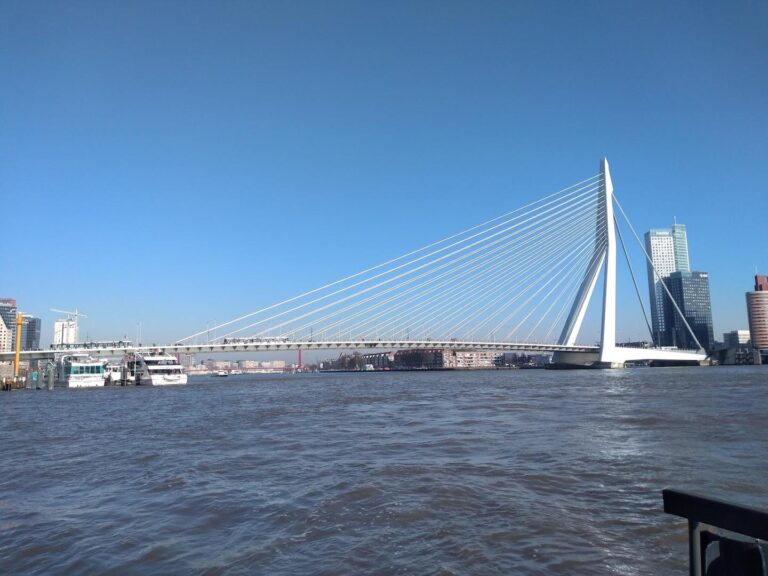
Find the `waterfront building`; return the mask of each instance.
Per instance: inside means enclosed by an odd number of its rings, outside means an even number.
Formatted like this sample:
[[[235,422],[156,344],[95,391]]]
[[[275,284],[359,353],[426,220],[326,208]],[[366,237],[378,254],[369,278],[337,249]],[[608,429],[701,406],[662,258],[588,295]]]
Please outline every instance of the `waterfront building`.
[[[444,369],[444,351],[441,349],[406,349],[396,351],[394,357],[394,368],[407,370],[412,369]]]
[[[708,273],[704,272],[698,272],[674,271],[664,280],[674,300],[697,339],[705,350],[710,351],[714,348],[714,341]],[[668,321],[668,328],[667,333],[669,340],[668,345],[686,349],[696,349],[697,345],[669,298],[665,299],[664,313]]]
[[[684,225],[675,223],[670,229],[652,229],[645,234],[645,248],[652,262],[647,265],[652,326],[654,342],[658,345],[665,346],[672,345],[669,321],[665,313],[665,304],[669,299],[663,287],[664,280],[674,272],[690,272],[690,268],[686,229]]]
[[[495,362],[497,354],[496,352],[484,350],[446,350],[444,354],[444,368],[466,369],[489,368],[495,367]]]
[[[11,350],[15,350],[16,321],[17,311],[17,303],[15,299],[9,298],[0,298],[0,319],[4,324],[6,328],[10,331],[11,343]]]
[[[195,356],[192,354],[179,354],[179,362],[184,370],[191,370],[195,363]]]
[[[754,291],[746,292],[747,309],[752,345],[756,350],[768,350],[768,276],[762,275],[756,275],[755,280]]]
[[[493,351],[481,350],[424,349],[415,349],[413,350],[399,350],[394,354],[393,365],[395,369],[474,369],[494,368],[497,354]]]
[[[54,326],[54,330],[53,345],[73,344],[78,343],[78,324],[77,319],[68,318],[55,321]]]
[[[205,363],[206,367],[210,370],[229,370],[232,366],[231,361],[227,360],[218,360],[208,359]]]
[[[363,354],[363,360],[366,366],[370,365],[376,370],[387,370],[391,369],[394,363],[394,353],[388,352],[376,352],[376,353]]]
[[[726,348],[744,346],[750,344],[750,330],[734,330],[732,331],[723,333],[723,346]]]
[[[41,326],[41,319],[36,317],[29,316],[25,316],[21,331],[21,350],[40,350]]]

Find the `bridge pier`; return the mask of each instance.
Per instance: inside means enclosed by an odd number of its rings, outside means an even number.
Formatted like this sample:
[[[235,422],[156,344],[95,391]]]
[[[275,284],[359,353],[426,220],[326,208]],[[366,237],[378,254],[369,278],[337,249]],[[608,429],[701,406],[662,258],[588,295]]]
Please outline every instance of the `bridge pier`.
[[[600,362],[600,352],[581,352],[559,351],[553,354],[551,367],[554,369],[599,369],[622,368],[625,366],[623,362]]]

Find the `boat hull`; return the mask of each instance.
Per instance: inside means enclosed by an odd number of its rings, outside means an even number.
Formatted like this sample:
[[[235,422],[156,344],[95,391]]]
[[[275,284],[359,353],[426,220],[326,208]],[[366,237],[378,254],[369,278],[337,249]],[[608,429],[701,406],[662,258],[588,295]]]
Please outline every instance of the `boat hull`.
[[[66,388],[83,388],[104,387],[104,378],[99,374],[95,374],[84,377],[62,381],[58,379],[55,383],[55,387]]]
[[[187,384],[187,374],[152,374],[151,379],[152,386],[179,385],[183,385]]]

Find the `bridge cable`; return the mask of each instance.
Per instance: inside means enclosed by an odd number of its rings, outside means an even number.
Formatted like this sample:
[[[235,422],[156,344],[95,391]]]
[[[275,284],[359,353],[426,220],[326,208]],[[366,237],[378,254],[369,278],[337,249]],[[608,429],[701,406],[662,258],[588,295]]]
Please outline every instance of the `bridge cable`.
[[[516,247],[515,241],[511,241],[473,259],[428,280],[411,287],[401,293],[397,293],[383,301],[374,304],[350,317],[342,319],[325,328],[329,329],[372,310],[378,308],[411,292],[429,285],[447,276],[441,283],[428,290],[409,299],[405,302],[410,302],[447,284],[471,273],[476,273],[479,268],[484,265],[500,259]],[[287,335],[293,334],[314,324],[320,322],[360,304],[356,303],[341,310],[335,311],[323,318],[314,320],[303,326],[295,328],[285,333]],[[458,270],[479,261],[481,262],[460,273],[454,278],[449,277]],[[362,302],[366,302],[375,299],[382,294],[393,291],[393,289],[389,289],[379,294],[375,294]],[[486,256],[502,249],[507,249],[490,259]],[[401,307],[405,303],[401,303],[389,308],[389,312]],[[393,288],[401,287],[411,281],[406,281]],[[491,269],[495,268],[501,264],[496,263]],[[468,279],[463,281],[462,284],[471,279],[471,274]],[[428,272],[419,277],[429,276]],[[513,248],[505,248],[511,245]]]
[[[537,303],[528,313],[507,335],[507,340],[511,339],[513,335],[533,313],[539,305]],[[530,295],[528,299],[521,306],[516,309],[511,316],[514,316],[517,312],[520,309],[532,299],[557,276],[553,276],[544,286],[540,287],[537,291]],[[578,253],[577,257],[583,257],[584,254],[588,254],[591,260],[591,253],[585,252],[590,245],[586,245]],[[564,274],[561,279],[550,291],[550,292],[559,286],[566,277]]]
[[[473,308],[485,294],[484,289],[493,284],[499,285],[507,280],[515,273],[519,274],[531,270],[535,271],[545,266],[547,261],[541,258],[541,254],[531,250],[526,256],[515,262],[509,263],[500,271],[486,277],[468,292],[454,295],[447,309],[436,310],[419,321],[419,328],[432,320],[435,314],[443,313],[441,323],[446,323],[449,319],[461,314]],[[578,238],[580,228],[560,238],[549,239],[547,243],[551,245],[553,241],[560,240],[564,243],[572,238]],[[510,289],[491,300],[490,305],[494,304],[503,297],[513,290]],[[457,311],[455,302],[457,299],[460,306]],[[529,278],[534,275],[531,271],[525,278]],[[452,310],[449,317],[447,314],[449,310]]]
[[[690,334],[699,347],[699,350],[705,350],[694,333],[671,293],[666,284],[658,273],[649,254],[647,252],[618,200],[615,195],[613,197],[623,216],[627,224],[641,248],[647,260],[668,296],[675,309],[684,323]]]
[[[630,261],[620,228],[619,223],[615,215],[614,216],[614,222],[620,241],[631,276],[637,297],[642,310],[645,322],[652,340],[653,342],[653,332],[642,299],[638,286],[631,262]]]
[[[508,212],[502,215],[479,224],[410,252],[346,277],[305,292],[277,303],[215,326],[214,330],[227,326],[300,299],[338,285],[414,255],[486,226],[501,219],[540,204],[545,200],[555,197],[584,184],[602,178],[598,174],[528,204],[522,207]],[[401,266],[406,266],[441,251],[448,249],[457,244],[452,244],[439,250],[413,260]],[[178,340],[177,342],[183,342],[204,334],[211,329],[206,329]],[[537,210],[552,203],[550,202],[538,207]],[[505,222],[488,229],[493,229],[506,223]],[[563,195],[564,198],[575,192],[571,192]],[[510,218],[507,222],[514,220]],[[487,232],[486,230],[478,234]]]
[[[568,250],[570,246],[564,242],[547,258],[542,258],[541,254],[533,254],[534,258],[539,260],[534,262],[538,267],[533,269],[533,272],[522,278],[519,282],[508,289],[502,292],[482,308],[475,311],[472,315],[467,317],[457,325],[451,329],[455,331],[474,319],[500,300],[512,294],[515,289],[521,286],[523,282],[532,278],[537,279],[503,306],[499,307],[495,313],[488,316],[474,329],[476,330],[488,323],[504,311],[505,307],[509,306],[515,302],[525,294],[527,290],[531,289],[546,278],[545,273],[551,272],[554,268],[550,265],[555,262],[555,267],[563,261],[556,262],[556,259],[562,256]],[[591,240],[586,238],[579,246],[588,246]],[[497,332],[505,322],[503,322],[494,328],[493,332]],[[575,235],[578,238],[580,234]]]
[[[532,217],[505,229],[494,233],[426,263],[401,273],[391,278],[384,280],[373,286],[368,287],[348,296],[344,297],[316,309],[315,312],[323,310],[375,289],[399,279],[456,255],[472,247],[478,246],[492,238],[498,236],[532,220]],[[352,285],[305,303],[250,324],[218,338],[219,339],[225,338],[233,334],[280,317],[326,299],[331,296],[339,294],[379,278],[424,258],[424,256],[407,264],[397,266],[389,270],[353,284]],[[584,200],[572,201],[563,202],[563,208],[544,218],[546,220],[568,208],[584,204]],[[488,244],[494,246],[512,234],[508,234]],[[479,248],[459,258],[464,258],[483,249]],[[549,208],[538,215],[552,212],[555,208]],[[313,312],[302,314],[298,319],[311,315]],[[267,331],[287,324],[284,322],[267,330]],[[521,230],[533,227],[532,223]],[[593,191],[580,194],[578,198]],[[476,233],[472,238],[481,235]],[[467,241],[466,239],[454,245]],[[443,268],[442,264],[438,269]],[[442,249],[435,252],[439,253]]]
[[[437,292],[434,296],[415,306],[421,308],[431,305],[432,301],[456,291],[467,283],[473,281],[477,275],[477,271],[485,264],[496,263],[483,271],[484,275],[479,286],[490,282],[497,276],[510,268],[515,269],[515,265],[522,262],[509,262],[501,259],[517,247],[514,243],[510,243],[505,246],[512,244],[512,248],[508,248],[499,254],[483,262],[482,258],[486,255],[473,259],[473,261],[481,260],[480,263],[452,278],[450,276],[455,270],[451,270],[407,290],[401,294],[397,294],[382,302],[375,304],[368,309],[376,309],[395,300],[409,292],[430,284],[445,276],[449,276],[437,285],[424,292],[389,307],[372,318],[358,322],[348,329],[356,329],[377,319],[383,315],[394,311],[432,292]],[[415,310],[412,308],[385,323],[389,325],[399,320]],[[452,281],[455,281],[467,275],[467,277],[447,289],[440,290]],[[355,314],[351,319],[364,313],[369,310],[363,310]],[[462,293],[460,292],[451,298],[461,297]],[[346,319],[342,319],[334,324],[344,323]],[[492,274],[489,273],[502,266],[504,266]],[[328,328],[334,327],[333,323]],[[470,293],[464,293],[465,297]],[[490,252],[499,250],[495,249]]]

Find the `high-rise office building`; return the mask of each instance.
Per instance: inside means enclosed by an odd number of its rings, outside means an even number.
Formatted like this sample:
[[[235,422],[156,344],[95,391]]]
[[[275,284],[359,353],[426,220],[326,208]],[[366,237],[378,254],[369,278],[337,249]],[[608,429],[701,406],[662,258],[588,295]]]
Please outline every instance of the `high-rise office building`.
[[[21,332],[21,350],[40,350],[41,325],[41,319],[36,317],[25,316]]]
[[[17,304],[15,299],[9,298],[0,298],[0,319],[4,322],[5,326],[9,331],[11,336],[11,349],[15,350],[16,317],[17,315]]]
[[[667,346],[672,345],[669,323],[665,314],[665,304],[669,299],[662,282],[671,274],[676,271],[689,272],[690,268],[686,229],[684,225],[675,223],[670,229],[652,229],[645,234],[645,241],[646,251],[653,262],[647,265],[652,326],[654,342],[658,345]]]
[[[667,329],[669,345],[689,349],[694,349],[698,348],[686,325],[686,322],[704,349],[708,351],[712,350],[714,346],[714,339],[708,273],[704,272],[674,271],[664,281],[684,318],[685,323],[675,308],[668,296],[664,301],[665,316],[668,322]]]
[[[768,276],[762,275],[755,275],[755,282],[754,291],[746,293],[748,317],[752,346],[759,350],[768,350]]]

